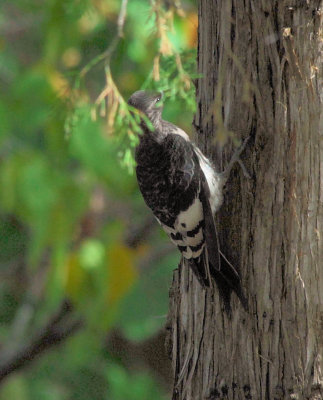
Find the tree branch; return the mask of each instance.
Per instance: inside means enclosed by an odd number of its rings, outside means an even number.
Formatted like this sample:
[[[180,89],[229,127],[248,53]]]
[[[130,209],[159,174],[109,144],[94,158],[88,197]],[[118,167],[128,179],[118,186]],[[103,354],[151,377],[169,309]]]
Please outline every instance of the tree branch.
[[[80,73],[80,78],[82,78],[96,65],[100,62],[105,60],[106,67],[108,66],[111,56],[118,44],[120,39],[123,37],[123,29],[125,21],[127,4],[129,0],[122,0],[117,22],[117,34],[112,40],[110,44],[106,50],[93,59],[86,65],[83,68]]]
[[[67,320],[70,316],[72,312],[72,305],[66,300],[64,300],[61,305],[60,309],[52,317],[40,332],[30,340],[28,344],[21,346],[18,351],[12,352],[10,350],[1,355],[0,368],[0,383],[10,374],[24,367],[30,363],[40,354],[54,346],[62,342],[73,334],[82,327],[83,323],[79,320]]]

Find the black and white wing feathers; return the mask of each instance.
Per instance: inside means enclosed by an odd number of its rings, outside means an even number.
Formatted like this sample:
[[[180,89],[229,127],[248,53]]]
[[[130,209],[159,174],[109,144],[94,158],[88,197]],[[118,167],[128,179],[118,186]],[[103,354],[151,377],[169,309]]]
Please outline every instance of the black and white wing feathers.
[[[150,207],[157,219],[172,241],[182,253],[183,259],[191,268],[203,286],[211,286],[211,277],[214,278],[224,299],[229,302],[231,290],[234,290],[243,302],[243,298],[239,276],[233,267],[221,255],[212,209],[210,203],[210,191],[207,179],[199,163],[205,163],[205,157],[201,159],[201,154],[188,139],[187,134],[172,124],[168,123],[164,128],[168,130],[167,134],[163,140],[158,142],[149,135],[143,135],[136,152],[137,169],[136,169],[139,186],[146,203]]]

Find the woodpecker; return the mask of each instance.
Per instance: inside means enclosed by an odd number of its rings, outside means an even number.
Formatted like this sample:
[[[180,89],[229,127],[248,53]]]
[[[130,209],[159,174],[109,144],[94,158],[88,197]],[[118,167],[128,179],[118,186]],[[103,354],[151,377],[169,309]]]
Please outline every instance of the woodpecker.
[[[232,290],[236,293],[246,309],[246,300],[243,294],[240,277],[236,270],[221,252],[214,218],[214,214],[218,211],[223,202],[223,188],[228,179],[233,163],[238,162],[246,173],[245,169],[239,157],[246,145],[248,138],[234,154],[225,171],[221,173],[217,173],[212,163],[189,138],[185,131],[173,124],[162,119],[162,107],[161,102],[162,94],[145,91],[135,91],[128,100],[128,104],[146,116],[141,119],[140,127],[142,131],[139,137],[139,142],[135,152],[137,182],[145,202],[152,211],[158,222],[182,254],[182,261],[191,268],[201,285],[205,288],[211,286],[213,278],[219,289],[220,296],[224,301],[226,308],[230,309],[230,298]],[[145,122],[147,118],[151,124]]]

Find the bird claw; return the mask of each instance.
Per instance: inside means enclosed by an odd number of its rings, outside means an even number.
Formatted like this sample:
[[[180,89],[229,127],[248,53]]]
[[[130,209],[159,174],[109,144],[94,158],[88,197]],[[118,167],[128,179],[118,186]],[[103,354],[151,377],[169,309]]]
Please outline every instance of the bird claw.
[[[243,163],[244,162],[240,159],[240,155],[245,148],[250,138],[250,136],[248,136],[244,141],[241,147],[237,150],[238,154],[238,158],[237,161],[239,164],[246,179],[251,179],[251,175],[249,173],[247,169]]]
[[[231,159],[229,165],[230,165],[236,162],[239,162],[241,153],[245,150],[247,144],[250,138],[250,136],[248,136],[243,142],[243,144],[236,150]]]
[[[251,176],[244,165],[241,159],[240,158],[241,153],[243,152],[250,138],[250,136],[248,136],[244,141],[242,145],[236,150],[231,159],[225,171],[222,173],[225,178],[225,182],[227,180],[230,174],[231,170],[233,166],[236,162],[239,163],[240,166],[244,175],[247,179],[251,179]]]
[[[247,169],[240,158],[237,161],[239,164],[242,170],[244,177],[248,179],[251,179],[251,175],[249,173]]]

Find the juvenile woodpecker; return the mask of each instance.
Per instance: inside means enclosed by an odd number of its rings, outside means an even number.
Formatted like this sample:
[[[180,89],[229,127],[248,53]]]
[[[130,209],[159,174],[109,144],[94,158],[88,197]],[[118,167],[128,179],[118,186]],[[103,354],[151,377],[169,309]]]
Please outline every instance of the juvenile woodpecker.
[[[233,289],[245,307],[246,301],[242,291],[240,277],[235,269],[220,251],[218,237],[214,220],[214,215],[219,209],[223,201],[223,188],[229,176],[231,168],[236,161],[242,166],[239,156],[244,149],[248,139],[243,144],[235,153],[225,171],[221,173],[216,172],[210,160],[204,156],[198,147],[192,142],[184,131],[175,125],[162,119],[161,94],[144,91],[136,91],[129,99],[128,104],[146,115],[152,125],[150,129],[142,117],[140,126],[142,130],[135,155],[137,179],[142,196],[159,223],[182,254],[182,261],[191,267],[195,275],[203,287],[210,286],[213,278],[218,286],[220,294],[227,306],[230,301],[230,294]]]

